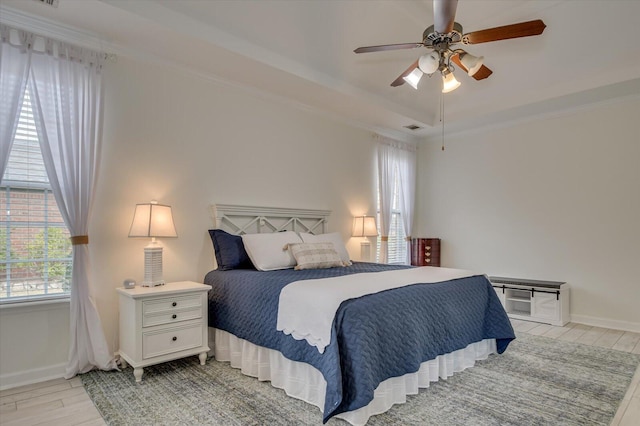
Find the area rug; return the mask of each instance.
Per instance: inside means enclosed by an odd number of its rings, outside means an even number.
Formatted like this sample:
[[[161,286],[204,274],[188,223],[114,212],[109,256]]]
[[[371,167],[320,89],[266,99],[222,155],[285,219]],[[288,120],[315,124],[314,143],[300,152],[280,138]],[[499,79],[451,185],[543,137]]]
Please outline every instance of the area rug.
[[[407,403],[396,405],[385,413],[371,417],[367,425],[608,425],[613,418],[640,361],[639,355],[555,340],[521,333],[504,354],[490,356],[488,360],[477,362],[475,367],[433,384],[416,395],[408,397]],[[196,356],[145,368],[143,380],[139,385],[135,383],[131,368],[118,372],[92,371],[81,376],[85,389],[108,425],[322,425],[322,417],[319,408],[287,396],[284,392],[256,379],[245,376],[228,364],[209,359],[205,366],[200,366]],[[343,420],[330,419],[329,425],[347,425]]]

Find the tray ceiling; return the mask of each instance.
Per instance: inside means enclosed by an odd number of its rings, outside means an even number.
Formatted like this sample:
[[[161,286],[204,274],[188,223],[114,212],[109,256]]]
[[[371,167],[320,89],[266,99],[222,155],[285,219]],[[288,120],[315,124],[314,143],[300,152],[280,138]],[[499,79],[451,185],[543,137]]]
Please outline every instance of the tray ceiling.
[[[434,22],[431,1],[381,1],[359,0],[344,1],[278,0],[247,1],[159,0],[60,0],[56,8],[26,0],[0,0],[6,17],[8,10],[57,22],[90,35],[119,54],[141,55],[173,64],[227,83],[251,88],[280,99],[314,109],[359,126],[403,139],[437,137],[440,132],[441,78],[424,78],[417,91],[406,85],[394,88],[389,84],[426,50],[422,48],[355,55],[352,50],[359,46],[420,41],[423,30]],[[485,64],[495,72],[487,80],[475,81],[460,70],[454,71],[462,86],[444,97],[448,132],[471,130],[478,127],[576,107],[621,96],[637,95],[640,91],[640,2],[628,0],[559,1],[555,0],[459,0],[457,18],[465,32],[541,18],[548,26],[541,36],[467,46],[468,53],[485,56]],[[408,130],[407,125],[418,125],[418,130]]]

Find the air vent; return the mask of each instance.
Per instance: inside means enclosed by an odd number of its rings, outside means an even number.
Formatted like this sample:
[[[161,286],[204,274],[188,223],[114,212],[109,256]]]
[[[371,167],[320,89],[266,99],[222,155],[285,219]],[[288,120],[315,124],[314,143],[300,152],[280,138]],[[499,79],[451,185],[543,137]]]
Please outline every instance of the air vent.
[[[56,8],[58,7],[59,0],[33,0]]]
[[[417,130],[422,128],[422,127],[415,124],[412,124],[404,126],[403,127],[413,131]]]

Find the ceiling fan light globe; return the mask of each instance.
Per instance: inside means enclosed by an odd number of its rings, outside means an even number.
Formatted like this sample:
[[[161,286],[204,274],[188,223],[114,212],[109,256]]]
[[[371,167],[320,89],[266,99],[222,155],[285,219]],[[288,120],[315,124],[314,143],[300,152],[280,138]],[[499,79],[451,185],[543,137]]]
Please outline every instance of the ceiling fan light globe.
[[[424,55],[419,58],[419,67],[422,72],[426,74],[432,74],[438,70],[440,59],[438,54],[436,51]]]
[[[404,80],[415,89],[417,90],[417,86],[420,80],[423,75],[423,73],[419,68],[415,68],[411,73],[406,76],[403,77]]]
[[[458,88],[461,84],[455,77],[453,73],[446,69],[443,73],[443,86],[442,93],[448,93]]]
[[[467,72],[469,76],[473,76],[475,74],[479,71],[483,64],[484,56],[477,57],[466,52],[459,55],[460,61],[468,71]]]

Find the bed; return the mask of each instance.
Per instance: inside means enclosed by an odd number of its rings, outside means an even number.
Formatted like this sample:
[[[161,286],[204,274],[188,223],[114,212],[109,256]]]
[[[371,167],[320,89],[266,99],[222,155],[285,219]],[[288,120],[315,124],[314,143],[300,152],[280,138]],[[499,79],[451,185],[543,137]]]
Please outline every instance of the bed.
[[[507,316],[486,276],[462,271],[428,267],[414,268],[403,265],[389,265],[355,262],[348,266],[320,269],[284,269],[257,271],[244,258],[238,266],[222,260],[223,266],[206,274],[204,282],[212,286],[209,296],[209,327],[216,360],[229,362],[245,374],[270,381],[273,386],[283,389],[291,396],[304,400],[320,408],[324,423],[335,416],[356,425],[365,424],[370,416],[384,412],[396,403],[404,403],[408,394],[414,394],[431,383],[473,366],[476,361],[504,351],[515,336]],[[327,233],[328,210],[270,209],[243,206],[215,205],[213,209],[216,227],[219,236],[237,242],[237,235],[279,233],[275,238],[282,239],[293,233],[316,235],[320,240],[335,234]],[[309,339],[280,331],[283,307],[279,308],[282,296],[301,297],[291,289],[302,291],[313,283],[317,288],[344,289],[346,280],[363,282],[363,293],[338,303],[329,325],[326,343],[314,345]],[[410,284],[372,292],[366,288],[376,282],[392,281],[404,275]],[[299,300],[299,309],[312,311],[318,302]],[[415,273],[425,278],[416,282]],[[340,291],[327,290],[331,295]]]

